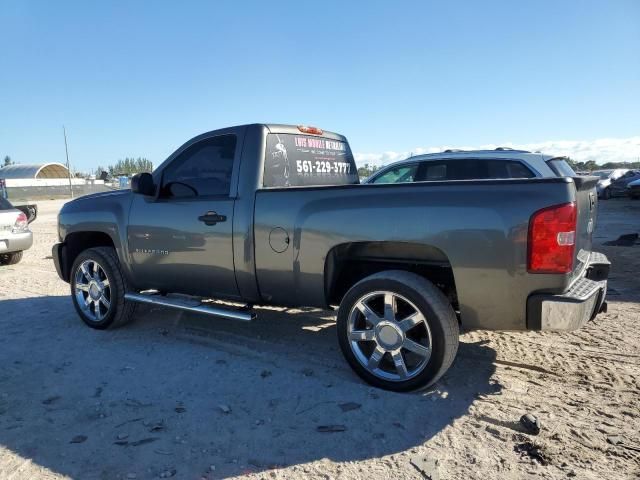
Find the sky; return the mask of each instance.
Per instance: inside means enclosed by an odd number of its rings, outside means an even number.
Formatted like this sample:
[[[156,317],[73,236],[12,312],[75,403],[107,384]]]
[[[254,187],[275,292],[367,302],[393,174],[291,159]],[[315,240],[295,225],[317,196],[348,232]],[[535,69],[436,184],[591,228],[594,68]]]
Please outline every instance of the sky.
[[[18,163],[65,162],[62,126],[66,126],[72,168],[89,172],[125,157],[146,157],[157,165],[182,144],[199,133],[232,125],[258,122],[314,125],[346,135],[359,163],[379,164],[446,147],[522,146],[567,154],[577,160],[634,161],[640,157],[640,0],[496,1],[314,1],[281,2],[275,1],[56,1],[0,0],[0,159],[7,155]]]

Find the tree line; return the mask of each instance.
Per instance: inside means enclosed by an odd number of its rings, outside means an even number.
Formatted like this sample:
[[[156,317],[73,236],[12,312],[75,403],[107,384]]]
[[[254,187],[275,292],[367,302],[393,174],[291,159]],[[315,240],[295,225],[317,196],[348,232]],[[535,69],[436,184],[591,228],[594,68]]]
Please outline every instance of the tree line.
[[[130,176],[137,173],[150,172],[154,169],[151,161],[142,157],[135,158],[131,157],[127,157],[119,160],[114,164],[106,167],[98,166],[95,173],[97,178],[102,177],[104,171],[109,177],[124,176]]]
[[[622,168],[629,169],[640,169],[640,161],[632,162],[608,162],[600,165],[592,160],[584,162],[577,162],[570,159],[569,158],[568,162],[572,167],[576,171],[585,171],[602,170]]]
[[[144,157],[132,158],[134,157],[128,157],[118,160],[115,164],[104,167],[100,166],[95,170],[96,177],[100,178],[105,171],[108,177],[123,176],[130,176],[138,173],[147,172],[151,172],[153,168],[152,162]],[[599,165],[594,160],[584,161],[575,161],[568,158],[568,162],[575,171],[588,171],[620,168],[633,169],[640,169],[640,161],[630,162],[609,162]],[[358,174],[361,180],[370,176],[382,167],[366,163],[358,168]],[[6,154],[2,166],[6,166],[15,164],[11,157]]]
[[[358,168],[358,174],[360,178],[360,179],[364,179],[370,176],[382,167],[381,166],[371,165],[367,163],[362,166]]]

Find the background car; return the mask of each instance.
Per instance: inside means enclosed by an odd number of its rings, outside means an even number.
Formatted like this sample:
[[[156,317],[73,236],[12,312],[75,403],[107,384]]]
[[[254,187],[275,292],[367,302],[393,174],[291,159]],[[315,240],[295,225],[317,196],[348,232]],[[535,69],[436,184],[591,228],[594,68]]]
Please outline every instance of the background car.
[[[32,233],[29,229],[27,215],[23,212],[17,209],[6,199],[0,197],[0,265],[12,265],[17,263],[22,259],[23,251],[31,247],[33,242]]]
[[[439,153],[415,156],[392,164],[379,170],[369,177],[362,183],[400,183],[422,181],[465,180],[480,179],[500,179],[539,178],[565,176],[577,176],[565,158],[528,152],[524,150],[515,150],[501,147],[494,150],[479,150],[471,151],[449,150]]]
[[[20,210],[27,215],[28,223],[32,222],[36,219],[38,210],[37,211],[37,206],[35,203],[28,201],[15,200],[12,204],[14,208]],[[6,180],[0,177],[0,197],[8,201],[8,195],[6,185]]]
[[[596,187],[599,198],[606,199],[610,198],[611,193],[609,188],[612,182],[620,178],[630,170],[628,169],[606,169],[602,170],[595,170],[590,174],[600,177]]]
[[[627,196],[628,193],[627,186],[632,182],[640,179],[640,170],[630,170],[623,175],[623,176],[616,180],[612,182],[609,188],[611,197],[620,197]]]
[[[627,186],[627,192],[628,196],[632,199],[636,199],[640,198],[640,179],[630,182]]]

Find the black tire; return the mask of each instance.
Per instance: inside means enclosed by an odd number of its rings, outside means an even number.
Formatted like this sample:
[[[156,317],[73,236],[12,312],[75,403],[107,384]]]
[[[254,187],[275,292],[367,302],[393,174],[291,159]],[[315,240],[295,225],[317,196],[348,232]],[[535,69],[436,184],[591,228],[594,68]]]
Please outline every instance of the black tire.
[[[33,222],[37,217],[37,208],[35,207],[29,207],[27,217],[28,215],[28,222],[29,224]]]
[[[426,279],[410,272],[391,270],[371,275],[354,285],[344,297],[340,305],[337,322],[338,342],[347,361],[356,373],[367,382],[377,387],[394,391],[409,391],[427,387],[433,384],[449,369],[457,353],[459,341],[459,327],[456,315],[449,301],[441,291]],[[351,346],[349,335],[349,318],[358,301],[370,294],[383,291],[398,295],[411,302],[422,315],[427,325],[431,342],[431,354],[422,370],[416,369],[416,376],[406,379],[389,380],[373,373],[359,361]],[[386,360],[382,360],[388,362],[390,353],[385,353]],[[372,345],[380,345],[376,339]],[[396,347],[400,350],[404,347]]]
[[[14,265],[20,262],[23,257],[23,251],[19,251],[11,253],[4,254],[0,254],[0,265]]]
[[[133,302],[125,301],[124,295],[128,291],[128,282],[121,270],[119,261],[115,250],[110,247],[94,247],[81,252],[75,260],[71,269],[70,282],[72,300],[77,313],[88,327],[101,330],[123,326],[132,320],[137,304]],[[108,280],[108,288],[110,304],[102,318],[98,319],[90,318],[91,311],[87,312],[87,309],[79,304],[76,287],[78,271],[83,263],[88,260],[97,262],[102,269]]]

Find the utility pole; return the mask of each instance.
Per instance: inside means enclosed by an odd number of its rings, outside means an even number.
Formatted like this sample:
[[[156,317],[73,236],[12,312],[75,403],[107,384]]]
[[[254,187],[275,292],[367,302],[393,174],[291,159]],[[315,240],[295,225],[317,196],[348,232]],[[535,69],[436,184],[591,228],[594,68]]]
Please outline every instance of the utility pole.
[[[73,198],[73,189],[71,176],[71,172],[69,160],[67,141],[66,132],[65,126],[63,124],[63,130],[65,147],[66,157],[66,164],[68,171],[68,175],[70,191],[71,198]]]

